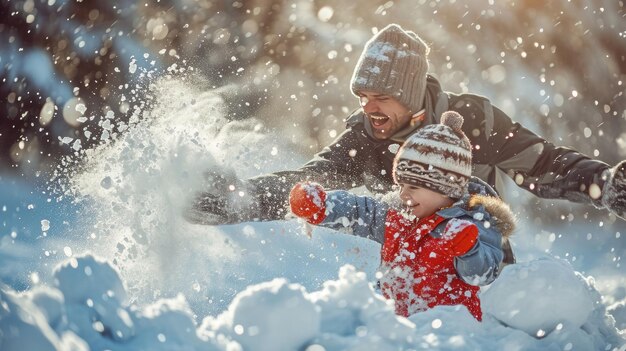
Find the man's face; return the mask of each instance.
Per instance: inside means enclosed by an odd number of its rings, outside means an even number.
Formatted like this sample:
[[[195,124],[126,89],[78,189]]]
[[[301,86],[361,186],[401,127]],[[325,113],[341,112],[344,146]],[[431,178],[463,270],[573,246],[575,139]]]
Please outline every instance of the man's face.
[[[411,112],[395,98],[387,95],[369,91],[360,91],[358,94],[360,102],[372,128],[375,139],[388,139],[408,124],[411,118]]]
[[[404,205],[409,213],[419,218],[425,218],[433,214],[440,209],[448,207],[452,205],[454,201],[448,197],[432,190],[402,183],[400,185],[400,197]]]

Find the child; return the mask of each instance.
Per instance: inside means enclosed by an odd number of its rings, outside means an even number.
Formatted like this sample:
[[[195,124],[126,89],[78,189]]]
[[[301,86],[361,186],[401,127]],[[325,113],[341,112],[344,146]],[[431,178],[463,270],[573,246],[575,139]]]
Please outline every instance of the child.
[[[478,294],[479,286],[491,283],[497,276],[505,254],[503,247],[509,248],[507,238],[513,230],[514,219],[510,210],[487,184],[471,176],[471,144],[461,130],[463,119],[458,113],[451,111],[442,114],[441,123],[425,126],[412,135],[399,150],[394,161],[394,179],[400,189],[399,196],[402,203],[395,207],[368,197],[357,196],[345,191],[326,191],[317,183],[298,183],[290,193],[291,212],[311,223],[337,229],[349,226],[355,235],[366,237],[381,243],[380,288],[385,297],[395,300],[396,313],[405,317],[438,305],[464,305],[478,321],[482,316]],[[512,258],[512,253],[507,249],[506,258]]]

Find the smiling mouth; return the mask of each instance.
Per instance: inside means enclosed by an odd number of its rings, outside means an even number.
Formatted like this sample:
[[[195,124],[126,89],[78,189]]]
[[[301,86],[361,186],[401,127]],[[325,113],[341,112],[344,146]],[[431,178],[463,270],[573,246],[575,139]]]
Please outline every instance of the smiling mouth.
[[[420,205],[420,203],[415,204],[407,203],[405,205],[408,210],[410,210]]]
[[[369,117],[371,121],[373,126],[378,127],[382,126],[389,121],[389,117],[382,115],[371,115],[370,113]]]

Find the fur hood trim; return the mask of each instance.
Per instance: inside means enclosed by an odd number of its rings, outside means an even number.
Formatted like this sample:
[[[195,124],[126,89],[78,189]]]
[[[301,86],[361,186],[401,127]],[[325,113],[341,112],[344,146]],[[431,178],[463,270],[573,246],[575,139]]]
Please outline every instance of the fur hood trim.
[[[477,206],[482,205],[491,216],[494,221],[496,226],[501,233],[503,237],[508,239],[512,234],[515,229],[517,219],[511,210],[508,204],[496,197],[476,194],[471,196],[468,205],[470,209]]]

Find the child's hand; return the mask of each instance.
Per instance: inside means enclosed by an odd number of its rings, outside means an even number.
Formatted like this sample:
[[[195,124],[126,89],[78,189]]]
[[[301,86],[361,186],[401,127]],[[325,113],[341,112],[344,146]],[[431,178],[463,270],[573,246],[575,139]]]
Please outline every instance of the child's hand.
[[[441,236],[443,252],[454,257],[463,255],[469,251],[475,244],[478,238],[478,229],[476,225],[469,221],[460,219],[451,219],[444,230],[442,237]]]
[[[297,183],[292,189],[290,193],[289,200],[292,213],[299,217],[306,219],[310,224],[318,224],[322,222],[326,216],[325,213],[326,208],[325,203],[326,197],[326,193],[323,187],[317,183],[309,182],[302,183]]]

